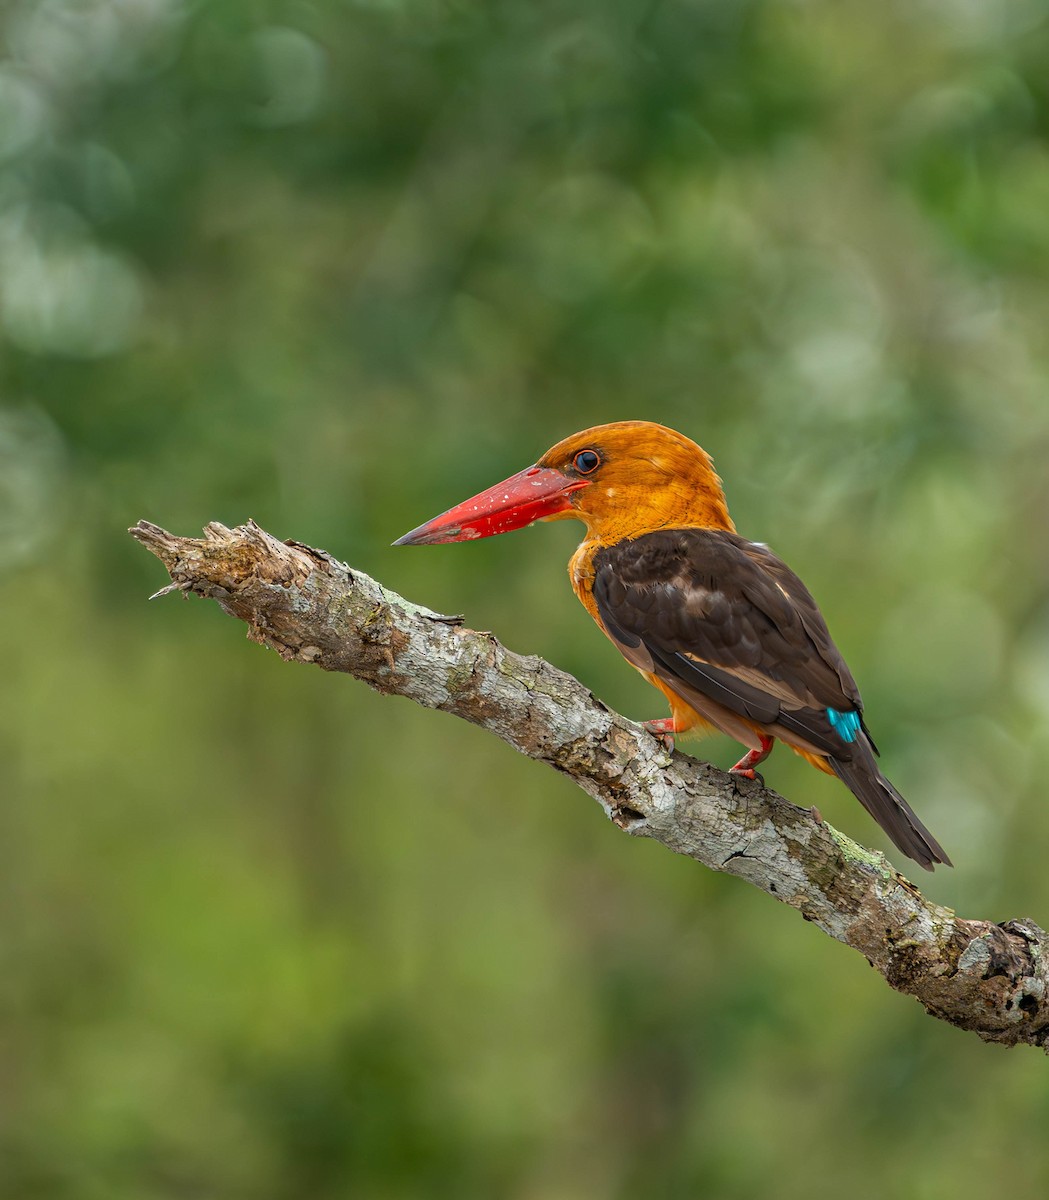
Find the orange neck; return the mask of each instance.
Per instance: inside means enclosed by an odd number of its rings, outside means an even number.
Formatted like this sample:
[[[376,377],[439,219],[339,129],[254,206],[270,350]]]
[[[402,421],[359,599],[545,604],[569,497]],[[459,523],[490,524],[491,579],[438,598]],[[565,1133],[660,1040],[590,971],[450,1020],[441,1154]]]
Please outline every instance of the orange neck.
[[[735,530],[718,477],[712,469],[699,476],[671,480],[658,489],[657,493],[637,488],[609,486],[595,480],[592,494],[582,493],[572,515],[584,521],[587,527],[586,540],[608,545],[666,528],[698,527],[731,531]]]

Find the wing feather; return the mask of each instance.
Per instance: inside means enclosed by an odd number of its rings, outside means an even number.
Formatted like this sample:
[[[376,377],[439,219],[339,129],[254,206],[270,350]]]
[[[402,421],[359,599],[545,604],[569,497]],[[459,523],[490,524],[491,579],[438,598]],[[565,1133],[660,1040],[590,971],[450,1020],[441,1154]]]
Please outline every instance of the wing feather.
[[[723,530],[682,529],[659,531],[601,549],[594,557],[594,599],[606,630],[632,664],[653,674],[727,733],[739,737],[740,718],[808,751],[849,760],[852,750],[828,719],[827,710],[862,712],[859,691],[810,593],[794,573],[766,548]],[[694,703],[697,696],[706,700],[705,711]]]

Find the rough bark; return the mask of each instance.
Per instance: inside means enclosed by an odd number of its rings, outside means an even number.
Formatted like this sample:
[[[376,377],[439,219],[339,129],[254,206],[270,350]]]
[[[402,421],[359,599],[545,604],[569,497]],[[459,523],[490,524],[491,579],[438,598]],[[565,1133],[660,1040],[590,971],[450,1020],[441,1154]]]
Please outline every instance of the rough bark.
[[[863,849],[806,809],[800,809],[755,781],[744,780],[680,753],[670,754],[640,726],[609,710],[578,681],[542,660],[508,651],[492,634],[465,629],[460,620],[414,604],[324,553],[299,543],[278,541],[252,522],[233,530],[212,522],[201,539],[180,538],[144,521],[129,532],[162,560],[174,581],[157,595],[176,590],[211,598],[247,625],[250,638],[277,651],[283,658],[353,675],[382,693],[402,695],[427,707],[441,709],[488,729],[521,752],[564,773],[599,802],[616,826],[634,836],[648,837],[711,868],[737,875],[795,909],[824,932],[861,953],[892,987],[917,999],[930,1014],[999,1044],[1032,1044],[1049,1053],[1049,938],[1032,920],[967,920],[930,901],[879,854]]]

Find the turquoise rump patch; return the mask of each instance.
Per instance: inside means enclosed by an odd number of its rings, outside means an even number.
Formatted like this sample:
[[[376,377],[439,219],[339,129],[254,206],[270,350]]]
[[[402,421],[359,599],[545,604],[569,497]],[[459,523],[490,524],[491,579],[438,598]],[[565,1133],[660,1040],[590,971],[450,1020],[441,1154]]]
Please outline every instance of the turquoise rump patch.
[[[833,728],[843,740],[850,743],[855,741],[861,726],[861,720],[858,712],[842,712],[832,708],[826,708],[827,716]]]

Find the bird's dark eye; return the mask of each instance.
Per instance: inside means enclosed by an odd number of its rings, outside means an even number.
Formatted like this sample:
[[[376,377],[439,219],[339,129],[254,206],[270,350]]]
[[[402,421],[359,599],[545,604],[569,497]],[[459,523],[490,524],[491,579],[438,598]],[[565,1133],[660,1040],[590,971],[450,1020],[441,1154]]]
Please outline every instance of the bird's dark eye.
[[[573,461],[573,465],[578,472],[582,474],[589,474],[596,470],[601,463],[601,458],[594,450],[583,450],[576,454]]]

